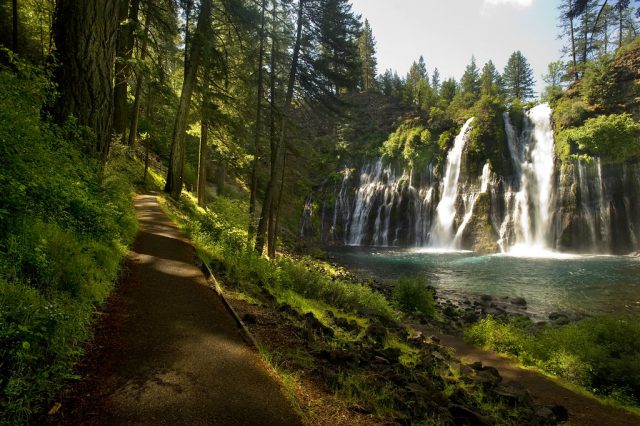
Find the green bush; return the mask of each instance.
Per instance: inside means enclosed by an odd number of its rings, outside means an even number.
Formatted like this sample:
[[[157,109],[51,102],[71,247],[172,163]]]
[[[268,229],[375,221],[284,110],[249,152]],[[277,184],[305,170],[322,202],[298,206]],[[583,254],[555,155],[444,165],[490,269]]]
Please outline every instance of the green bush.
[[[521,320],[499,321],[489,316],[465,330],[465,339],[471,343],[517,357],[524,364],[536,366],[547,372],[558,376],[602,395],[613,397],[625,403],[631,402],[640,406],[640,323],[637,317],[602,317],[590,318],[561,327],[546,327],[536,332],[530,331],[530,324]]]
[[[36,68],[17,62],[17,72],[0,68],[0,191],[3,195],[0,199],[0,424],[23,424],[42,410],[67,379],[73,377],[73,366],[81,355],[83,344],[89,336],[93,312],[109,293],[118,274],[120,263],[138,228],[130,197],[132,187],[123,169],[134,169],[134,162],[116,148],[103,169],[88,152],[90,132],[70,121],[63,128],[41,120],[40,112],[50,90],[47,78]]]
[[[417,278],[401,277],[393,283],[393,298],[404,311],[411,313],[417,311],[430,318],[434,316],[435,312],[435,303],[432,291],[426,286],[423,280]]]
[[[588,62],[580,84],[580,87],[584,101],[605,110],[614,107],[619,95],[616,91],[616,74],[613,61],[611,55],[602,55],[596,60]]]
[[[415,167],[418,168],[427,164],[437,152],[437,144],[431,141],[431,133],[421,121],[421,119],[408,119],[401,123],[395,131],[391,133],[380,149],[382,155],[391,159],[398,159],[402,160],[411,168]]]
[[[247,246],[246,221],[237,218],[238,214],[234,206],[242,205],[236,201],[218,197],[210,203],[207,210],[197,208],[191,198],[183,197],[178,204],[167,204],[172,216],[179,222],[214,268],[223,272],[229,282],[252,294],[259,294],[264,288],[275,294],[291,291],[305,298],[320,301],[347,312],[375,315],[389,319],[394,317],[394,312],[384,296],[363,285],[336,279],[306,265],[314,262],[308,259],[303,262],[283,257],[276,261],[266,259]]]
[[[572,127],[580,126],[585,121],[589,114],[588,107],[585,102],[579,99],[568,96],[567,97],[563,97],[553,105],[553,121],[556,132]]]
[[[620,163],[638,158],[640,154],[640,123],[636,122],[630,114],[618,114],[604,115],[589,119],[580,127],[566,130],[560,134],[559,139],[575,145],[582,151],[590,155],[601,157],[604,161]]]

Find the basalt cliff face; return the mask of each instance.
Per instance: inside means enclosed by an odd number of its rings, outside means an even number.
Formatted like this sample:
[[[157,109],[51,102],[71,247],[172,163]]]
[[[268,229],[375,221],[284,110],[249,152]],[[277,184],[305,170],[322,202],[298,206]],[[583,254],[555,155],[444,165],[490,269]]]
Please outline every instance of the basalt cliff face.
[[[345,164],[341,172],[341,180],[327,181],[316,193],[308,198],[300,223],[300,234],[318,239],[328,245],[425,247],[493,252],[552,250],[586,253],[629,253],[640,249],[640,165],[635,163],[621,164],[604,164],[597,158],[592,161],[576,160],[561,162],[555,158],[551,111],[549,105],[541,104],[529,110],[515,126],[507,112],[503,116],[504,130],[503,152],[508,153],[507,164],[494,168],[489,159],[476,173],[464,166],[470,154],[469,141],[474,125],[474,119],[467,120],[447,152],[446,161],[439,165],[432,162],[420,169],[412,169],[383,158],[366,158],[355,164]]]

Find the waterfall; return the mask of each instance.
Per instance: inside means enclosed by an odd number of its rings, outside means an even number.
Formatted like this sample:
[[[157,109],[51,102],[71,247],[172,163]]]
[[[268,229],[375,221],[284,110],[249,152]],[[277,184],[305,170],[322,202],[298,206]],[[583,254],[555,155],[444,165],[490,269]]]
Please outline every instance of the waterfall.
[[[481,179],[480,191],[468,191],[468,195],[465,201],[465,214],[462,222],[457,231],[453,242],[453,246],[460,249],[460,242],[467,226],[473,215],[475,204],[480,195],[487,192],[489,186],[491,173],[490,164],[486,163],[483,168]]]
[[[555,164],[554,144],[551,120],[551,110],[546,103],[527,111],[520,126],[512,126],[509,113],[504,113],[506,161],[513,164],[493,171],[488,163],[484,165],[481,176],[468,175],[461,171],[473,119],[468,119],[455,139],[443,165],[443,177],[436,178],[436,161],[429,163],[423,169],[409,170],[386,158],[370,159],[359,167],[345,167],[342,172],[342,182],[336,181],[333,192],[323,191],[328,199],[322,201],[322,218],[326,201],[327,210],[333,198],[333,216],[327,211],[327,221],[331,228],[332,241],[348,245],[421,247],[426,246],[449,249],[471,249],[531,255],[553,251],[600,253],[626,253],[640,248],[640,164],[602,164],[598,157],[590,161],[576,159]],[[307,199],[299,234],[317,233],[310,220],[312,202]]]
[[[468,119],[455,139],[454,144],[447,156],[445,174],[443,179],[441,195],[440,201],[436,209],[436,221],[431,234],[431,246],[447,248],[452,246],[454,238],[453,229],[453,224],[456,214],[456,208],[455,204],[458,197],[459,189],[459,178],[463,151],[468,139],[472,118]]]
[[[522,162],[515,169],[520,171],[519,189],[515,196],[515,203],[512,216],[514,230],[515,244],[508,251],[524,251],[529,252],[551,250],[549,234],[552,210],[552,181],[554,173],[554,142],[551,121],[551,109],[548,104],[541,104],[531,109],[526,115],[523,134],[527,140],[523,151],[518,151],[522,156]],[[513,153],[511,158],[517,158]]]

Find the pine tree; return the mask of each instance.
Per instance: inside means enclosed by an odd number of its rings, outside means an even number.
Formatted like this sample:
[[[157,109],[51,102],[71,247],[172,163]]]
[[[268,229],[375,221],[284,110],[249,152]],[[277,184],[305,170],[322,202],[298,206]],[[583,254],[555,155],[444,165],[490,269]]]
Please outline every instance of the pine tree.
[[[407,75],[405,82],[405,89],[406,103],[415,106],[421,106],[427,94],[427,92],[430,88],[429,86],[426,65],[422,54],[417,62],[414,61]]]
[[[501,77],[495,66],[491,60],[484,65],[480,78],[481,88],[481,95],[496,96],[501,93],[501,89],[500,85],[501,81]]]
[[[358,45],[362,67],[361,76],[361,89],[364,91],[370,91],[375,89],[376,83],[375,78],[377,74],[377,62],[376,57],[375,42],[369,22],[365,19],[364,27],[358,41]]]
[[[524,101],[533,97],[535,80],[533,76],[533,72],[527,60],[519,50],[511,54],[503,73],[503,79],[508,100],[516,100]]]
[[[441,86],[440,78],[440,74],[438,68],[436,67],[433,72],[431,85],[432,87],[436,92],[440,90],[440,84]]]
[[[53,107],[52,114],[58,123],[63,123],[71,116],[77,117],[79,123],[92,129],[95,134],[95,149],[102,161],[106,161],[111,141],[113,102],[113,71],[115,60],[115,42],[118,25],[117,16],[117,2],[105,0],[58,0],[56,5],[53,32],[56,47],[55,56],[60,65],[55,69],[54,74],[59,94]]]
[[[173,129],[170,161],[164,190],[174,198],[179,199],[184,184],[185,143],[185,135],[187,123],[187,116],[190,110],[191,100],[196,81],[196,77],[204,55],[206,44],[210,41],[212,0],[202,0],[200,6],[196,30],[193,38],[188,45],[189,53],[185,62],[185,73],[183,78],[182,89]]]
[[[466,68],[464,73],[460,81],[461,91],[464,94],[470,94],[475,99],[479,98],[481,86],[479,69],[476,64],[475,57],[476,56],[472,56],[470,64]]]
[[[328,0],[323,2],[318,15],[318,48],[320,52],[315,68],[324,74],[333,91],[338,94],[341,89],[349,91],[355,90],[360,80],[359,71],[362,66],[358,43],[358,38],[361,32],[361,25],[357,17],[352,13],[350,1],[346,0]]]
[[[458,83],[452,77],[442,82],[440,92],[440,96],[449,103],[454,99],[459,90]]]

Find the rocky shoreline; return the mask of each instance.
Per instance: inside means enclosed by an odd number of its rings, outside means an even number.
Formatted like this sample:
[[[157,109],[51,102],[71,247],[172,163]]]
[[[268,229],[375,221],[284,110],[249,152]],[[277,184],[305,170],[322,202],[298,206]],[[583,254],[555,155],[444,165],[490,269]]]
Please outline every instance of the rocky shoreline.
[[[535,326],[541,327],[545,325],[560,326],[584,319],[587,315],[578,312],[536,309],[531,310],[526,299],[521,297],[495,296],[484,294],[480,295],[453,290],[442,290],[428,285],[437,304],[437,309],[441,314],[441,319],[435,323],[445,333],[457,335],[461,335],[463,330],[489,315],[499,319],[507,319],[511,317],[526,318],[532,321]],[[332,266],[342,271],[341,278],[357,283],[362,283],[383,294],[389,299],[391,299],[393,287],[390,283],[377,278],[356,273],[350,270],[348,266],[341,265],[336,259],[331,259]],[[419,314],[415,314],[415,319],[424,324],[433,324],[434,320],[425,317]]]

